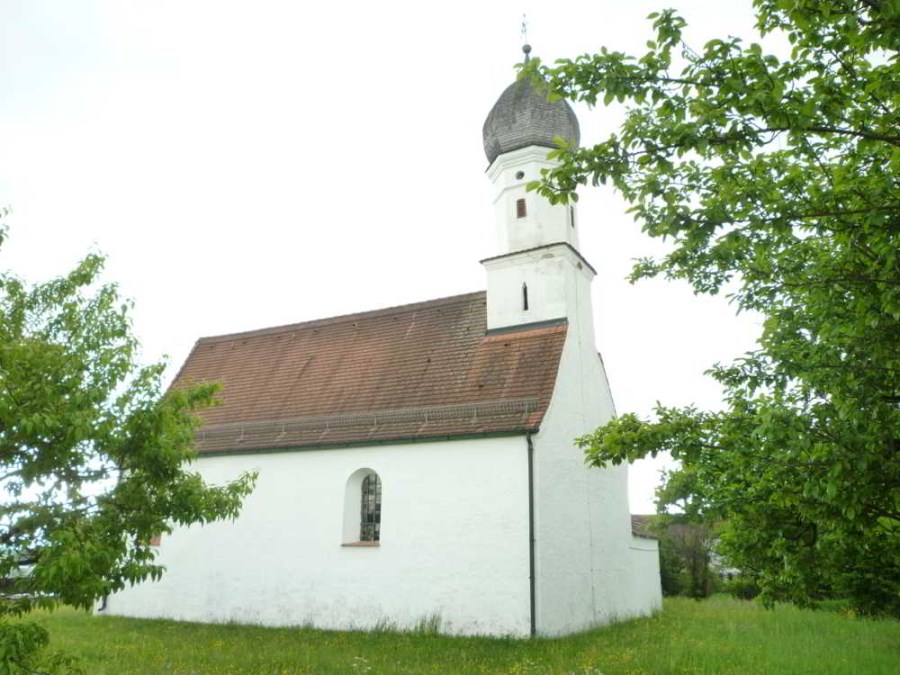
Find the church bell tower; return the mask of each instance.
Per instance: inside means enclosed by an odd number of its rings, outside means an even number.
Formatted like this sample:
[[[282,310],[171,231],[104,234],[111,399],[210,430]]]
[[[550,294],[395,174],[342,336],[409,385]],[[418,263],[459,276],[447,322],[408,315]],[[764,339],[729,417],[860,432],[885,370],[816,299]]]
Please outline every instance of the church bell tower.
[[[572,323],[580,317],[593,330],[590,308],[590,281],[595,273],[579,251],[576,209],[572,204],[552,204],[536,192],[526,190],[527,183],[540,179],[542,169],[552,168],[557,163],[547,157],[549,151],[558,147],[555,139],[562,138],[577,145],[580,135],[577,116],[565,100],[547,101],[547,94],[528,79],[519,79],[504,91],[489,113],[483,127],[484,150],[489,163],[487,174],[493,185],[497,254],[482,261],[487,271],[488,331],[566,318]],[[531,48],[526,44],[523,48],[527,61]]]

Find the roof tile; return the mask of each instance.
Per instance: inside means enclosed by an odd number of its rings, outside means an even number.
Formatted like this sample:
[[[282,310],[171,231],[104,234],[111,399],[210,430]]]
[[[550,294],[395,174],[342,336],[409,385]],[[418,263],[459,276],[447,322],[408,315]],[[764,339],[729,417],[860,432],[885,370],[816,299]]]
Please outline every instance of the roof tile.
[[[451,437],[473,434],[536,431],[550,401],[567,327],[565,321],[487,337],[485,293],[481,292],[397,307],[238,334],[199,339],[173,385],[177,387],[196,382],[222,381],[221,405],[203,411],[204,426],[197,435],[200,453],[349,444]]]

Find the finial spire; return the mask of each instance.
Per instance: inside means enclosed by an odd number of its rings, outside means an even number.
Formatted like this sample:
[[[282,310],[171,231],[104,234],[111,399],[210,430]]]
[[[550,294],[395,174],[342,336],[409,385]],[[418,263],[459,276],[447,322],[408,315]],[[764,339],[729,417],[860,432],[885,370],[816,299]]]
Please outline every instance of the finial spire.
[[[526,14],[523,13],[521,28],[522,42],[523,40],[522,50],[525,55],[525,62],[528,63],[530,59],[531,46],[528,44],[527,31],[528,26],[527,21]]]

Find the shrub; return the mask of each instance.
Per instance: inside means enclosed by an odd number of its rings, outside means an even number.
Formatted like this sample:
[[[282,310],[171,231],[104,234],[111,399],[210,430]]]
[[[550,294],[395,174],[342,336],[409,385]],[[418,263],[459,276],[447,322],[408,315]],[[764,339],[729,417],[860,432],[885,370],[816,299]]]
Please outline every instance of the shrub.
[[[724,583],[724,588],[732,597],[742,600],[753,600],[759,595],[760,590],[755,581],[749,578],[738,576]]]

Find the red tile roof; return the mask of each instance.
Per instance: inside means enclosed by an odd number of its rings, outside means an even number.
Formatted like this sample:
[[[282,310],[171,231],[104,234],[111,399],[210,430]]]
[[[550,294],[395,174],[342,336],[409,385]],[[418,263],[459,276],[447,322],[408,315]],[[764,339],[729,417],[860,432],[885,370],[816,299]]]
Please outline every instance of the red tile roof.
[[[650,515],[645,515],[631,514],[631,524],[632,534],[638,537],[655,540],[659,538],[654,533],[653,528],[658,516]]]
[[[480,292],[403,306],[232,335],[203,338],[196,343],[173,386],[205,381],[222,381],[221,406],[203,411],[204,425],[197,437],[200,453],[367,443],[497,433],[522,433],[538,429],[552,394],[567,327],[565,320],[486,334],[485,292]]]

